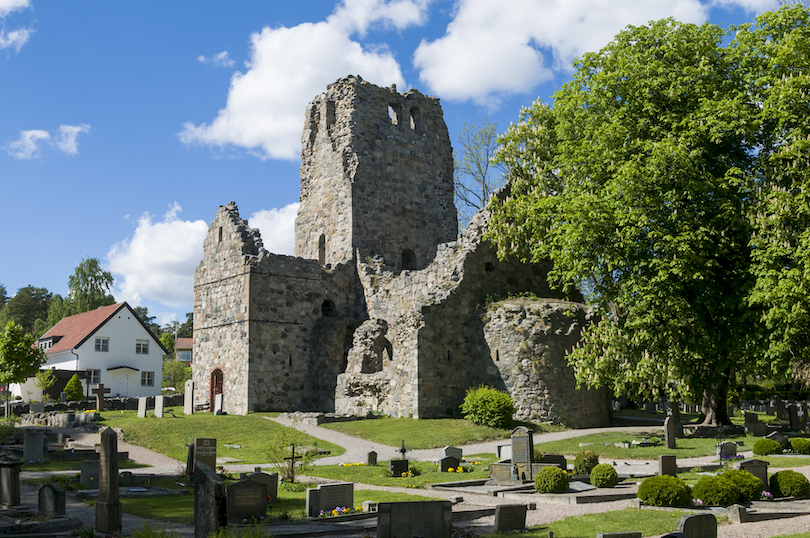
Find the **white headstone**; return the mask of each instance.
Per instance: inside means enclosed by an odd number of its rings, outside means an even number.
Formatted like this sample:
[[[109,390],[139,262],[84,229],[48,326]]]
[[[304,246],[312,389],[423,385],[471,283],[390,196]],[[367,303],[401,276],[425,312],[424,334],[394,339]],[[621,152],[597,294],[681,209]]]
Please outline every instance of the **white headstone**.
[[[159,418],[163,418],[164,414],[164,396],[160,395],[155,397],[155,417]]]
[[[189,415],[193,414],[194,383],[193,380],[190,379],[185,382],[184,389],[184,414]]]
[[[145,418],[147,409],[147,397],[138,397],[138,405],[137,418]]]
[[[217,413],[221,413],[223,409],[223,396],[221,393],[215,395],[214,409],[214,413],[217,414]]]

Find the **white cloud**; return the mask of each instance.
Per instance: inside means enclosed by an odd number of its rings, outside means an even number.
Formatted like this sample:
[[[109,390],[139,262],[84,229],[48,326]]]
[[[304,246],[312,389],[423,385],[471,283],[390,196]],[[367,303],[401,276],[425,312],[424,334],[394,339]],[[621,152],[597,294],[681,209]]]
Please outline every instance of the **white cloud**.
[[[776,10],[779,6],[778,0],[712,0],[710,4],[722,7],[733,7],[737,6],[746,10],[746,11],[759,13],[771,10]]]
[[[261,210],[251,215],[248,220],[251,227],[259,229],[265,249],[276,254],[294,255],[294,225],[300,203],[293,203],[281,208],[276,208],[268,210]]]
[[[193,301],[193,277],[196,266],[202,258],[202,245],[209,226],[203,220],[191,221],[179,220],[178,215],[183,209],[175,202],[166,213],[161,221],[155,221],[147,211],[138,220],[138,225],[132,237],[112,246],[107,255],[110,270],[116,277],[116,298],[125,300],[137,306],[144,300],[152,300],[173,308],[188,307]]]
[[[29,39],[31,32],[32,34],[34,30],[21,28],[7,32],[4,30],[0,31],[0,49],[10,48],[15,50],[15,52],[19,52],[22,47]]]
[[[90,129],[90,124],[82,124],[77,126],[65,125],[60,125],[59,130],[59,137],[55,143],[60,150],[67,154],[78,154],[77,143],[77,137],[79,133],[88,133]]]
[[[622,0],[516,0],[461,0],[444,36],[431,42],[423,40],[413,55],[413,61],[421,81],[440,97],[452,100],[472,100],[482,103],[497,103],[499,96],[528,92],[537,85],[551,79],[556,71],[570,71],[573,59],[588,51],[598,50],[612,40],[615,35],[628,25],[639,25],[669,16],[684,22],[701,23],[707,19],[709,7],[696,0]]]
[[[216,54],[209,58],[202,55],[198,56],[197,60],[202,63],[206,64],[210,63],[218,66],[231,67],[235,64],[234,60],[230,58],[227,51],[223,51]]]
[[[250,60],[246,62],[247,72],[233,74],[226,105],[212,122],[198,125],[187,122],[179,136],[183,143],[223,147],[234,146],[246,148],[261,158],[297,159],[300,154],[300,136],[306,104],[338,78],[354,73],[375,84],[406,86],[400,67],[393,55],[385,46],[377,46],[370,50],[350,38],[353,33],[365,33],[373,24],[402,29],[410,25],[423,23],[426,17],[427,0],[345,0],[325,22],[306,23],[293,27],[264,28],[251,36]]]
[[[31,5],[31,0],[0,0],[0,18],[3,18],[13,11],[26,8]]]
[[[19,139],[8,144],[5,148],[9,155],[17,159],[28,159],[35,158],[40,156],[40,142],[49,140],[50,136],[48,132],[43,130],[28,130],[21,131]]]

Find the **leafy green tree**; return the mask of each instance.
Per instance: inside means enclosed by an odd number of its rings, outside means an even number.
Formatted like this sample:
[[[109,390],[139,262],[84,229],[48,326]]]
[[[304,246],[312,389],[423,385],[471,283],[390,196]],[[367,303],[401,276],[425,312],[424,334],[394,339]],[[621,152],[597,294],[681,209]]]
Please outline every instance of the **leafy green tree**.
[[[139,318],[143,321],[156,337],[160,338],[164,331],[158,323],[156,323],[156,316],[150,316],[148,312],[148,308],[144,306],[133,307],[134,311]]]
[[[111,305],[115,303],[113,296],[109,293],[112,289],[114,280],[110,272],[103,270],[97,258],[86,258],[76,268],[74,274],[68,278],[68,295],[67,299],[72,305],[72,313],[76,314],[93,310],[99,307]]]
[[[465,226],[479,209],[485,206],[493,192],[504,185],[504,169],[500,164],[492,162],[498,147],[497,139],[499,135],[497,122],[490,122],[485,118],[480,125],[465,123],[458,135],[458,149],[454,153],[454,195],[460,226]]]
[[[184,393],[185,382],[191,378],[192,374],[192,368],[186,365],[185,363],[173,360],[167,360],[163,362],[163,376],[162,387],[174,387],[178,393]]]
[[[160,335],[160,340],[161,344],[165,347],[169,354],[167,359],[172,360],[174,357],[174,347],[175,339],[172,333],[167,332]]]
[[[22,383],[28,378],[36,374],[40,366],[47,361],[44,352],[34,345],[36,340],[31,334],[26,334],[23,327],[12,321],[6,324],[4,330],[0,335],[0,385],[6,385],[13,383]]]
[[[0,284],[0,310],[7,303],[8,299],[6,287],[2,284]]]
[[[496,206],[489,234],[502,255],[512,254],[535,261],[550,259],[555,263],[548,280],[568,290],[578,286],[603,314],[601,322],[587,329],[579,346],[568,356],[580,385],[599,386],[607,384],[616,393],[655,398],[703,395],[704,424],[729,423],[724,402],[734,370],[747,366],[757,327],[757,317],[746,302],[752,287],[749,216],[755,192],[745,173],[753,168],[757,114],[739,67],[745,51],[721,45],[726,33],[718,26],[682,24],[669,19],[626,29],[602,50],[577,59],[574,79],[555,94],[553,106],[537,102],[521,112],[521,121],[503,137],[498,160],[508,168],[513,193]]]
[[[35,386],[43,392],[41,401],[45,402],[51,399],[46,393],[47,390],[54,385],[56,381],[56,377],[52,369],[38,370],[35,375]]]
[[[179,327],[177,331],[177,338],[193,338],[193,312],[191,312],[186,314],[186,321],[182,323]]]
[[[64,390],[67,395],[67,401],[82,401],[85,397],[80,379],[79,378],[78,374],[74,374],[71,378],[66,385]]]
[[[4,326],[11,321],[23,326],[25,333],[33,333],[36,320],[46,320],[49,306],[52,295],[46,288],[38,288],[31,285],[18,289],[16,294],[12,297],[0,311],[0,326]]]
[[[307,467],[315,459],[316,453],[309,445],[311,439],[301,431],[291,428],[277,428],[268,436],[268,447],[266,454],[269,461],[275,465],[283,479],[288,482],[294,482],[297,470]]]

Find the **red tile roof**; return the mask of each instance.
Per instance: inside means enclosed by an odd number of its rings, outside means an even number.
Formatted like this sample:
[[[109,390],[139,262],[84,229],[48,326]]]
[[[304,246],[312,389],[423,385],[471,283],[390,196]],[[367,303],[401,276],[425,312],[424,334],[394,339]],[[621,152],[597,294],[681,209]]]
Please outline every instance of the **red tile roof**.
[[[174,350],[188,350],[193,349],[194,338],[177,338],[177,339],[174,345]]]

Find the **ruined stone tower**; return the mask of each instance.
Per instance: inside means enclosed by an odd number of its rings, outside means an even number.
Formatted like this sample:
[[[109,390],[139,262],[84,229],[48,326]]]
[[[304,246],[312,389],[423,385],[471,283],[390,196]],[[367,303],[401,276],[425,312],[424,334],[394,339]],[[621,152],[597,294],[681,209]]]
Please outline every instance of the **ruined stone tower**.
[[[438,99],[424,96],[414,89],[399,95],[395,87],[381,88],[365,82],[358,77],[350,77],[335,83],[308,105],[302,139],[301,202],[296,223],[295,255],[335,266],[353,260],[356,251],[362,259],[381,255],[387,268],[395,271],[421,269],[434,258],[437,245],[454,239],[457,234],[457,220],[453,197],[453,158],[451,145]]]
[[[378,411],[393,416],[430,417],[456,413],[468,388],[484,384],[512,392],[521,419],[562,421],[574,427],[605,425],[609,417],[606,391],[573,392],[573,373],[564,358],[593,316],[591,309],[551,290],[546,279],[549,264],[524,264],[515,259],[501,260],[483,237],[491,214],[485,207],[458,236],[453,196],[452,151],[438,100],[411,90],[403,94],[366,83],[359,77],[347,77],[331,85],[307,107],[302,143],[301,204],[296,222],[296,257],[269,254],[263,247],[259,233],[240,217],[235,202],[220,207],[204,241],[204,256],[195,273],[194,338],[195,401],[213,406],[221,399],[223,411],[242,414],[255,409],[354,412]],[[524,309],[512,303],[488,311],[488,301],[527,293],[547,299]]]

